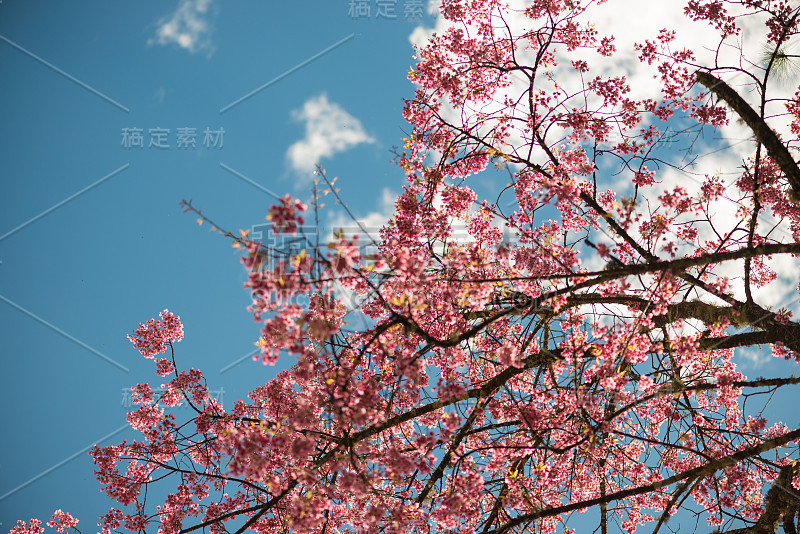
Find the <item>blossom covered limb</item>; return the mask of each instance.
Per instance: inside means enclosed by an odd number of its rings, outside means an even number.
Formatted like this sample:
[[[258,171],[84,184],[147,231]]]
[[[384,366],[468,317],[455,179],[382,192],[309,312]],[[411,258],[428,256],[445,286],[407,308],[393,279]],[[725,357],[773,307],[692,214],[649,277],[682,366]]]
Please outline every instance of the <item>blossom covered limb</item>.
[[[135,349],[156,361],[156,374],[171,378],[161,391],[139,383],[128,420],[142,438],[92,450],[96,474],[106,493],[127,509],[112,509],[101,518],[102,531],[158,529],[167,534],[208,529],[211,534],[250,529],[262,534],[285,532],[507,532],[520,527],[547,533],[570,530],[571,512],[599,507],[601,531],[618,522],[626,533],[661,525],[672,513],[695,512],[723,530],[791,516],[791,506],[778,503],[770,487],[800,487],[793,465],[800,431],[745,403],[752,395],[795,390],[800,380],[790,375],[750,379],[741,372],[741,349],[763,350],[790,367],[800,362],[798,258],[800,254],[800,204],[795,203],[793,169],[763,140],[772,134],[789,154],[800,144],[800,98],[781,89],[743,40],[761,34],[774,51],[797,40],[799,7],[783,2],[688,1],[683,14],[703,38],[698,46],[679,26],[643,36],[631,50],[601,22],[617,16],[605,2],[560,1],[443,0],[438,30],[419,46],[410,78],[417,90],[403,110],[411,130],[396,158],[406,178],[390,219],[365,255],[356,237],[339,232],[323,247],[321,235],[306,235],[306,211],[318,216],[324,194],[345,202],[320,169],[309,203],[285,195],[267,211],[275,235],[296,239],[297,247],[277,247],[220,229],[189,202],[184,205],[241,249],[262,363],[272,365],[288,357],[294,364],[227,407],[214,399],[200,370],[180,370],[181,321],[166,310],[130,335]],[[708,72],[743,73],[756,90],[729,84],[698,93]],[[738,114],[738,97],[755,116],[742,127],[729,119],[720,98]],[[767,132],[735,145],[713,144],[709,131],[728,140],[749,136],[753,125]],[[483,199],[485,184],[498,185],[499,196]],[[185,402],[195,409],[187,419],[173,409]],[[170,489],[153,508],[156,485]],[[170,347],[173,358],[155,359]]]

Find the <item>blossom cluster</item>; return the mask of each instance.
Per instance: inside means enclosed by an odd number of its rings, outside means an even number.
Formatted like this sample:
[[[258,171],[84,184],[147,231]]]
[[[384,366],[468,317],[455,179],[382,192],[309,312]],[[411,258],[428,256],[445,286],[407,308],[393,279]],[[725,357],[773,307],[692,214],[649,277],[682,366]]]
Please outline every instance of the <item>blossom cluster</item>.
[[[168,343],[178,342],[184,338],[183,326],[180,321],[180,317],[173,315],[166,309],[159,314],[160,320],[151,319],[145,324],[140,323],[138,328],[132,334],[127,336],[134,346],[145,358],[152,359],[157,355],[166,351]]]
[[[287,532],[562,532],[575,513],[600,504],[601,527],[617,523],[627,534],[657,525],[684,509],[699,511],[709,525],[766,520],[775,505],[794,512],[767,488],[800,484],[795,455],[800,430],[749,412],[748,396],[800,384],[795,376],[750,380],[737,365],[737,350],[771,344],[773,355],[800,364],[800,325],[789,309],[772,309],[770,290],[783,287],[800,254],[800,169],[770,141],[770,131],[785,150],[800,142],[800,96],[786,101],[788,132],[774,133],[766,106],[746,112],[748,95],[722,82],[697,85],[719,71],[742,72],[772,107],[774,86],[739,40],[756,28],[779,48],[800,37],[800,9],[785,2],[690,0],[683,15],[709,28],[718,56],[698,73],[703,51],[686,48],[678,30],[665,29],[636,45],[639,66],[658,82],[645,97],[619,66],[637,63],[593,18],[614,15],[602,1],[530,0],[522,10],[502,0],[442,0],[442,28],[420,46],[409,78],[417,90],[403,110],[411,130],[397,159],[406,180],[375,248],[380,260],[366,264],[354,240],[338,233],[325,251],[299,247],[279,253],[259,242],[233,237],[244,253],[251,312],[259,326],[256,360],[288,365],[226,409],[210,395],[203,372],[179,369],[177,357],[156,359],[157,376],[175,375],[161,389],[137,383],[127,421],[141,438],[90,450],[103,491],[126,509],[111,509],[99,519],[102,534],[123,528],[172,534],[203,529],[222,534],[234,526],[264,534]],[[669,160],[666,145],[687,155],[699,150],[698,135],[710,129],[738,128],[732,114],[740,115],[759,143],[742,147],[696,182],[678,177],[687,168]],[[143,356],[153,359],[184,337],[180,319],[166,310],[128,336]],[[277,232],[296,233],[309,206],[286,194],[267,215]],[[19,522],[11,534],[41,534],[41,521]],[[75,529],[74,519],[58,510],[50,526]],[[500,179],[502,192],[486,200],[478,192]],[[177,421],[173,408],[182,405],[193,411],[190,419]],[[346,306],[353,294],[362,302],[356,311]],[[792,306],[799,301],[792,278]]]

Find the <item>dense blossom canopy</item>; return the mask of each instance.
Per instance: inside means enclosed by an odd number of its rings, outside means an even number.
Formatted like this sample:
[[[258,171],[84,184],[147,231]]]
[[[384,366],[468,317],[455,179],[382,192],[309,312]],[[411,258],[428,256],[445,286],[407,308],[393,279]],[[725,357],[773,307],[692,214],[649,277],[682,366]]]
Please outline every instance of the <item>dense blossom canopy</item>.
[[[417,62],[409,77],[418,89],[403,111],[412,129],[397,158],[408,179],[376,244],[377,254],[365,254],[353,237],[339,234],[326,251],[310,242],[302,251],[279,251],[246,237],[228,234],[243,251],[254,315],[261,323],[260,358],[265,364],[292,357],[298,363],[229,407],[212,399],[200,370],[181,371],[172,346],[184,336],[179,318],[166,311],[132,333],[134,347],[156,362],[158,375],[172,377],[162,392],[139,383],[128,420],[143,439],[92,450],[99,482],[124,508],[110,510],[99,522],[103,531],[211,532],[474,532],[572,532],[572,512],[595,511],[600,530],[657,531],[677,511],[693,512],[724,531],[773,532],[779,525],[792,534],[800,508],[799,429],[743,411],[744,396],[800,384],[794,376],[750,380],[737,370],[732,357],[743,348],[770,346],[773,356],[800,364],[800,326],[789,309],[799,304],[800,172],[792,154],[800,141],[800,96],[774,80],[791,61],[800,8],[791,2],[766,0],[690,0],[683,12],[710,40],[691,50],[678,30],[666,28],[624,49],[592,22],[619,16],[611,2],[576,0],[443,0],[441,25],[417,51]],[[295,233],[323,194],[339,194],[321,170],[309,205],[287,196],[268,211],[276,232]],[[479,199],[472,184],[477,175],[506,185],[498,199]],[[169,485],[170,493],[157,509],[146,498],[147,485]],[[186,402],[195,410],[194,420],[176,422],[169,409]],[[706,151],[714,156],[710,171],[687,163]],[[647,73],[645,87],[631,86],[625,69]],[[76,523],[59,509],[50,522],[60,530]],[[40,521],[14,526],[13,534],[38,534]],[[753,56],[752,38],[766,53]],[[702,136],[723,135],[717,146]]]

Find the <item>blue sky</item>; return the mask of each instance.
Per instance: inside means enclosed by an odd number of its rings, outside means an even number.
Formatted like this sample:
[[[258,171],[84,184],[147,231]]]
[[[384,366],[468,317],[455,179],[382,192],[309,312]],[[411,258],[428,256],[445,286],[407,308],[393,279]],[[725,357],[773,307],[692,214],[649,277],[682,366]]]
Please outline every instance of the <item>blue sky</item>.
[[[138,438],[125,424],[126,389],[139,382],[160,383],[151,363],[134,350],[125,335],[165,308],[181,316],[187,334],[175,351],[180,368],[200,368],[226,408],[278,371],[249,360],[259,329],[246,309],[245,273],[228,241],[180,210],[179,201],[189,199],[224,228],[234,231],[261,224],[275,193],[307,198],[314,162],[321,161],[356,215],[375,223],[384,218],[404,180],[390,153],[409,130],[401,117],[403,99],[414,96],[406,75],[413,62],[409,38],[419,25],[434,25],[414,0],[280,2],[189,0],[126,3],[1,0],[0,5],[0,110],[4,126],[0,131],[0,327],[3,342],[0,387],[4,431],[0,446],[0,531],[10,529],[17,519],[46,518],[58,507],[80,518],[83,533],[94,532],[96,518],[114,504],[100,494],[86,447]],[[742,370],[751,375],[780,376],[783,366],[767,358],[757,370],[744,358]],[[479,198],[498,185],[478,176]],[[331,205],[322,222],[342,221],[342,214]],[[129,137],[137,128],[142,136],[141,148]]]
[[[272,197],[240,176],[272,192],[307,198],[313,160],[322,161],[359,218],[384,211],[402,185],[403,173],[391,163],[393,146],[401,145],[405,125],[401,113],[404,99],[414,96],[406,75],[413,62],[409,34],[429,17],[408,0],[384,3],[380,18],[378,1],[367,2],[371,13],[351,11],[348,1],[279,2],[153,1],[129,3],[2,0],[0,4],[0,111],[5,126],[0,131],[0,335],[3,341],[0,391],[5,431],[0,446],[0,529],[7,531],[17,519],[46,518],[59,507],[82,519],[83,532],[93,532],[96,518],[113,504],[99,493],[90,457],[80,451],[93,444],[136,439],[135,431],[125,429],[125,389],[139,382],[161,383],[150,361],[144,360],[125,338],[136,326],[166,308],[181,316],[187,334],[176,350],[179,366],[204,369],[210,389],[228,406],[277,372],[248,359],[220,372],[253,351],[259,328],[246,309],[245,273],[228,241],[182,212],[179,201],[189,199],[222,226],[234,231],[262,224]],[[125,129],[142,129],[143,148],[122,146]],[[195,146],[178,147],[179,129],[195,128]],[[333,208],[323,221],[341,217]],[[216,132],[205,146],[205,129]],[[219,112],[260,87],[255,94]]]

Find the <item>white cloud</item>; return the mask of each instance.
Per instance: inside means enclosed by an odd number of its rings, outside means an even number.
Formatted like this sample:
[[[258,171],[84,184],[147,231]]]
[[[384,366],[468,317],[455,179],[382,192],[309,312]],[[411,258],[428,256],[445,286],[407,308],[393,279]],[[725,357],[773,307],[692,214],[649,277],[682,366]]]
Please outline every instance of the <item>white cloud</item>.
[[[578,20],[594,27],[600,37],[613,36],[617,52],[610,57],[603,57],[595,53],[585,55],[591,71],[585,77],[624,75],[631,92],[628,96],[635,99],[646,97],[659,99],[661,84],[655,66],[640,62],[634,45],[656,37],[661,29],[676,30],[674,49],[686,48],[692,50],[700,65],[739,65],[738,42],[748,58],[757,62],[764,39],[764,19],[744,16],[736,22],[742,26],[741,36],[731,37],[718,50],[715,45],[719,40],[719,31],[704,22],[691,21],[683,12],[686,1],[648,3],[647,16],[637,17],[635,25],[620,13],[636,13],[641,7],[641,0],[609,0],[606,4],[588,9]],[[527,112],[527,99],[519,99],[528,88],[528,80],[520,75],[512,75],[510,86],[498,92],[491,102],[480,102],[481,108],[452,109],[447,103],[442,108],[441,115],[457,124],[466,121],[475,126],[474,117],[479,111],[489,117],[501,110],[507,110],[504,96],[522,106],[516,113],[523,117]],[[599,100],[590,96],[588,104],[583,102],[582,81],[569,64],[577,55],[566,53],[563,45],[554,46],[558,66],[548,69],[558,81],[560,92],[578,96],[563,102],[563,108],[587,106],[589,110],[598,107]],[[419,47],[426,45],[433,34],[442,35],[453,25],[464,30],[471,37],[478,35],[478,28],[469,23],[451,23],[438,13],[437,0],[429,0],[428,10],[436,16],[433,27],[417,26],[409,36],[410,43]],[[752,152],[752,143],[739,141],[750,138],[752,134],[746,126],[738,123],[733,112],[729,112],[730,124],[717,133],[736,149],[727,151],[727,168],[735,167],[740,163],[742,156]],[[516,36],[527,34],[534,25],[524,12],[531,3],[527,0],[506,0],[502,20],[494,21]],[[790,84],[772,84],[770,103],[766,114],[772,127],[779,133],[789,131],[785,118],[775,117],[785,111],[779,99],[791,96],[793,90]],[[726,81],[746,99],[755,105],[754,94],[744,84],[750,80],[740,74],[722,71],[714,74]],[[528,150],[529,143],[515,125],[511,125],[509,145],[503,147],[504,151]],[[534,51],[520,49],[515,52],[520,63],[532,65]],[[557,127],[548,130],[548,140],[559,140],[566,131]],[[475,131],[479,134],[490,130],[496,124],[490,119]],[[552,89],[542,77],[538,83],[545,90]]]
[[[214,0],[180,0],[178,6],[174,12],[158,21],[155,36],[147,42],[151,45],[155,43],[160,45],[175,44],[191,53],[197,52],[201,50],[207,50],[209,55],[214,52],[210,39],[211,25],[208,19],[211,5]]]
[[[356,146],[362,143],[374,143],[375,139],[367,134],[359,120],[352,116],[337,104],[329,102],[325,93],[310,99],[304,105],[302,109],[293,111],[292,115],[295,120],[306,122],[306,131],[305,138],[292,144],[287,151],[287,157],[292,168],[301,173],[311,173],[322,158],[329,158]]]
[[[351,239],[358,235],[357,246],[362,257],[379,253],[376,244],[380,242],[379,230],[388,222],[394,212],[396,197],[389,188],[382,188],[379,207],[377,211],[370,212],[364,217],[354,221],[343,213],[340,213],[330,221],[331,234],[327,236],[328,242],[335,242],[333,232],[341,230],[345,238]],[[347,322],[357,327],[367,327],[368,318],[359,310],[365,298],[346,288],[337,282],[334,290],[338,300],[349,310]]]
[[[359,235],[359,242],[364,243],[368,242],[370,238],[376,242],[379,242],[379,231],[389,220],[394,212],[396,197],[389,188],[383,188],[381,192],[379,210],[370,212],[364,218],[359,218],[356,222],[341,213],[331,221],[330,228],[334,231],[341,229],[344,233],[345,237],[352,237],[357,234]]]
[[[737,19],[742,28],[741,35],[730,38],[718,49],[719,31],[704,23],[691,21],[683,12],[686,1],[647,3],[647,14],[632,19],[620,14],[641,12],[641,0],[609,0],[606,5],[592,6],[583,17],[584,24],[590,22],[599,33],[599,37],[613,35],[617,52],[608,58],[592,53],[585,56],[590,68],[587,79],[597,76],[625,76],[633,99],[648,97],[659,99],[661,83],[655,76],[655,66],[640,62],[634,44],[654,39],[662,28],[676,31],[675,49],[687,48],[694,52],[698,65],[739,65],[738,44],[746,57],[757,63],[765,37],[764,18],[746,17]],[[691,166],[686,166],[685,153],[676,151],[671,162],[684,170],[660,165],[656,178],[660,183],[652,192],[658,194],[677,185],[685,187],[690,194],[696,193],[705,174],[714,175],[719,173],[733,199],[720,199],[713,217],[716,231],[725,235],[738,223],[734,181],[740,176],[742,161],[753,154],[752,132],[729,110],[729,125],[713,132],[714,141],[698,140],[694,147],[696,156]],[[499,91],[491,101],[474,106],[455,109],[446,104],[441,109],[442,116],[454,124],[468,123],[478,136],[488,132],[497,123],[481,122],[476,119],[480,111],[486,118],[509,110],[504,101],[521,102],[523,107],[511,112],[522,118],[527,114],[527,99],[519,97],[528,89],[528,81],[512,75],[511,85]],[[798,309],[797,302],[785,302],[796,297],[797,263],[784,256],[776,256],[766,262],[779,274],[773,283],[753,291],[756,298],[775,307]],[[562,110],[572,106],[598,108],[596,99],[582,102],[581,79],[571,68],[569,60],[577,56],[565,53],[563,46],[556,46],[556,57],[560,66],[550,69],[563,94],[578,95],[576,100],[566,99]],[[780,99],[790,97],[794,90],[791,83],[772,83],[769,96],[773,99],[768,105],[765,115],[771,127],[786,138],[788,134],[788,121]],[[525,35],[531,28],[531,21],[522,13],[531,3],[527,0],[507,0],[502,22],[514,36]],[[433,34],[442,35],[454,24],[437,15],[433,27],[417,26],[409,36],[410,43],[423,47]],[[714,72],[756,108],[756,95],[746,86],[747,78],[730,70]],[[714,271],[732,277],[735,297],[743,298],[743,262],[729,262]],[[531,143],[512,122],[504,152],[528,151]],[[623,173],[597,185],[602,189],[609,188],[626,195],[633,191],[629,175]],[[785,222],[770,234],[780,241],[792,241]],[[552,126],[547,133],[547,140],[554,144],[560,143],[565,130]],[[602,269],[602,260],[587,253],[584,266]],[[532,64],[531,51],[516,50],[516,57],[522,63]],[[716,236],[708,226],[699,225],[700,241]],[[767,213],[761,219],[761,228],[769,229],[776,221]],[[478,35],[476,26],[458,23],[470,37]],[[759,364],[759,355],[748,354],[744,357],[754,366]],[[545,90],[552,90],[543,76],[538,82]],[[429,9],[438,6],[437,0],[429,0]],[[712,147],[703,155],[702,144]],[[592,238],[604,243],[602,234]],[[658,127],[664,131],[666,125],[659,122]]]
[[[759,348],[747,347],[742,347],[737,350],[736,354],[743,367],[751,371],[761,369],[768,365],[773,360],[773,356],[771,355],[769,350],[763,350]]]
[[[153,100],[159,104],[163,104],[166,94],[166,93],[164,86],[160,87],[154,92],[153,96]]]

